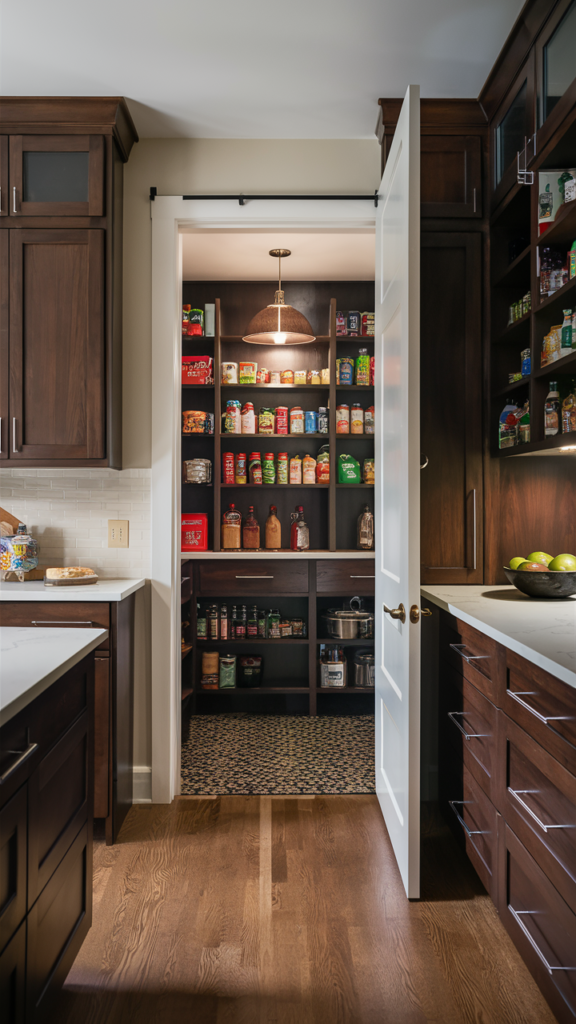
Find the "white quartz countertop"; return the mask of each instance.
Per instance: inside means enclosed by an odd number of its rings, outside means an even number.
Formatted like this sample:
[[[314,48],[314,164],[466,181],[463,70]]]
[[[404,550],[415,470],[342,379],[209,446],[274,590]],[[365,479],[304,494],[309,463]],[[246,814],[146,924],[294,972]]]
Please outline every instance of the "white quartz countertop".
[[[267,550],[252,551],[246,550],[236,551],[232,550],[228,551],[181,552],[181,561],[194,560],[219,560],[226,559],[234,561],[267,559],[286,560],[296,558],[306,560],[342,559],[353,560],[375,560],[375,551],[339,551],[311,550],[299,552],[288,550],[277,551]]]
[[[101,579],[96,584],[84,585],[58,586],[57,587],[45,586],[42,581],[18,582],[12,582],[0,581],[0,601],[41,601],[68,602],[72,601],[81,602],[113,602],[122,600],[143,587],[146,581],[142,579]]]
[[[420,591],[423,597],[479,630],[576,689],[576,596],[563,600],[536,599],[525,596],[512,586],[497,586],[423,586]]]
[[[102,643],[109,631],[102,629],[15,627],[0,627],[0,726],[8,721],[30,703],[66,672]]]

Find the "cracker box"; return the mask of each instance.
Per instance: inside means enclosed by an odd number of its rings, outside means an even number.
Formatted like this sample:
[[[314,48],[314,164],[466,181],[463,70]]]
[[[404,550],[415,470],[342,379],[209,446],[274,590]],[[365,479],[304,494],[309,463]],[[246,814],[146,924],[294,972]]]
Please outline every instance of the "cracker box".
[[[240,384],[256,384],[257,380],[257,376],[258,364],[255,362],[239,362],[239,371],[238,378]]]
[[[182,384],[202,385],[213,383],[213,358],[206,355],[182,356]]]
[[[204,513],[183,513],[181,517],[181,551],[206,551],[208,547],[208,516]]]

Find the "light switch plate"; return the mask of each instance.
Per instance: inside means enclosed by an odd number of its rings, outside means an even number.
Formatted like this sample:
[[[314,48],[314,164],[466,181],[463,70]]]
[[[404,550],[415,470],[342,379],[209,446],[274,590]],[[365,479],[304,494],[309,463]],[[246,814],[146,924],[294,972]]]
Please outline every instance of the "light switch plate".
[[[129,520],[108,520],[108,547],[125,548],[129,547]]]

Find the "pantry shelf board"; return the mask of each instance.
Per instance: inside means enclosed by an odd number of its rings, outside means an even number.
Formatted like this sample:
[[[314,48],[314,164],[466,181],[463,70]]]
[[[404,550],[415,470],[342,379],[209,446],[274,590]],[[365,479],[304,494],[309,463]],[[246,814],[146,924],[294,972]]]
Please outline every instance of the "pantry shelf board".
[[[347,490],[356,489],[367,489],[374,490],[374,484],[358,483],[337,483],[336,486],[337,489],[343,489]]]
[[[527,291],[530,287],[530,272],[529,257],[532,250],[531,245],[528,245],[507,267],[492,283],[492,287],[502,287],[512,285],[525,281]]]
[[[302,390],[325,391],[329,390],[330,384],[294,384],[290,383],[284,384],[279,384],[262,383],[258,384],[221,384],[221,390],[251,390],[258,391],[266,389],[270,390],[281,391],[290,389],[299,391]]]
[[[219,486],[223,489],[239,488],[246,489],[253,489],[258,490],[284,488],[329,489],[330,484],[294,484],[290,483],[260,484],[229,484],[223,483]]]
[[[187,644],[189,645],[182,646],[181,649],[181,653],[182,661],[193,648],[193,645],[191,644]]]
[[[336,391],[353,391],[368,392],[374,389],[374,385],[348,385],[336,384]]]
[[[193,694],[194,690],[192,688],[186,687],[188,688],[183,688],[181,694],[181,700],[183,701]]]
[[[322,688],[319,684],[316,689],[317,694],[328,693],[332,694],[336,693],[375,694],[375,687],[356,687],[352,686],[340,687],[335,686],[331,687],[326,686]]]
[[[284,440],[300,440],[308,438],[320,438],[329,439],[329,433],[308,433],[304,432],[299,434],[265,433],[253,434],[235,434],[223,432],[219,436],[227,441],[232,440],[242,440],[246,438],[255,438],[264,441],[270,438],[280,438]]]
[[[336,433],[336,440],[342,439],[347,441],[351,440],[370,440],[374,441],[374,434],[358,433]]]
[[[373,638],[369,639],[364,638],[352,639],[346,639],[330,637],[326,638],[317,638],[316,643],[318,645],[337,644],[344,647],[353,646],[374,646],[375,641]],[[320,618],[322,614],[320,611]]]
[[[538,238],[538,246],[558,245],[566,243],[570,244],[576,236],[576,199],[561,206],[553,223]]]
[[[560,434],[554,436],[505,449],[498,449],[494,452],[494,456],[498,458],[509,457],[519,457],[526,456],[536,453],[549,451],[553,453],[556,449],[576,444],[576,432]]]
[[[553,379],[556,373],[574,372],[576,368],[576,350],[573,351],[553,362],[543,367],[539,368],[532,372],[532,377],[536,379],[544,377],[549,377]]]
[[[186,384],[182,383],[181,387],[184,389],[190,389],[201,390],[205,389],[207,390],[214,389],[215,385],[213,384],[199,384],[195,383],[191,384]]]
[[[510,383],[505,387],[501,389],[495,393],[494,397],[505,397],[510,393],[520,389],[524,386],[529,384],[530,380],[530,376],[526,376],[521,380]]]
[[[354,558],[361,560],[374,560],[374,551],[360,551],[356,549],[336,549],[324,548],[322,549],[309,549],[299,552],[288,549],[275,550],[271,549],[263,549],[255,553],[249,550],[239,549],[232,551],[235,561],[240,563],[244,560],[249,560],[255,557],[264,563],[268,559],[276,559],[285,560],[299,557],[308,560],[334,560]],[[195,562],[203,560],[219,561],[229,559],[231,551],[227,550],[216,550],[211,549],[203,551],[181,551],[181,560],[186,561],[193,558]],[[277,596],[302,596],[297,594],[291,595],[286,594]]]
[[[289,686],[244,687],[235,687],[212,689],[203,689],[200,685],[196,692],[199,694],[239,694],[243,695],[274,694],[291,694],[295,693],[306,694],[310,693],[310,687]]]
[[[511,340],[517,341],[521,335],[525,333],[529,334],[532,311],[529,311],[513,323],[505,328],[495,339],[496,343],[505,343]]]
[[[336,342],[357,343],[363,344],[366,343],[374,343],[376,337],[372,336],[353,336],[337,335],[336,338]]]
[[[556,303],[561,304],[566,296],[576,288],[576,276],[570,280],[561,288],[541,301],[536,308],[534,312],[539,312]]]
[[[209,438],[213,439],[215,435],[211,432],[210,434],[201,432],[188,432],[181,435],[183,439],[194,438],[205,438],[203,439]]]
[[[311,642],[309,639],[296,638],[292,637],[268,638],[254,638],[252,637],[244,640],[238,639],[215,640],[202,638],[197,640],[200,650],[204,649],[204,645],[213,646],[227,646],[234,644],[252,646],[267,644],[307,645]]]
[[[182,333],[182,341],[195,341],[199,342],[210,341],[214,341],[216,336],[196,335],[190,335],[186,333]]]
[[[206,488],[211,488],[215,485],[212,483],[202,483],[190,481],[183,481],[183,486],[192,486]]]

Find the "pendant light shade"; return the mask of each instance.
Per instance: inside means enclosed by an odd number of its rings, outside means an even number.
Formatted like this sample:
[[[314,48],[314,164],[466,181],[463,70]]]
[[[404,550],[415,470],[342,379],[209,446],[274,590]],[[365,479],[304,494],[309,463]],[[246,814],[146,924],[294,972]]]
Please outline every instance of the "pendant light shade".
[[[311,326],[305,316],[291,306],[284,303],[284,293],[281,287],[281,259],[290,255],[290,250],[278,249],[270,251],[270,255],[279,258],[279,284],[274,303],[266,307],[256,314],[251,320],[243,340],[250,343],[269,345],[277,344],[290,345],[309,343],[315,340]]]

